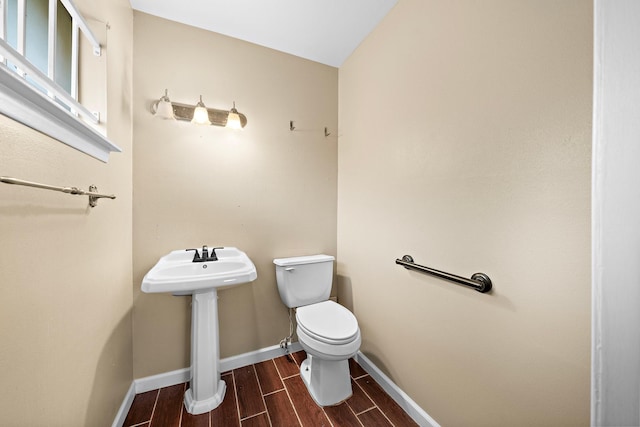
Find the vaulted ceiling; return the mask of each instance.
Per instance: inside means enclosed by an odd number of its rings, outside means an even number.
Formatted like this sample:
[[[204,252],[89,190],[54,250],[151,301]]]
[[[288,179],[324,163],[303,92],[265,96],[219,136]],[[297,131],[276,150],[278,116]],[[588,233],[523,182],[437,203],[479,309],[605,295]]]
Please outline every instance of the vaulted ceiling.
[[[339,67],[398,1],[395,0],[196,0],[130,0],[133,9],[146,13],[243,40],[335,67]]]

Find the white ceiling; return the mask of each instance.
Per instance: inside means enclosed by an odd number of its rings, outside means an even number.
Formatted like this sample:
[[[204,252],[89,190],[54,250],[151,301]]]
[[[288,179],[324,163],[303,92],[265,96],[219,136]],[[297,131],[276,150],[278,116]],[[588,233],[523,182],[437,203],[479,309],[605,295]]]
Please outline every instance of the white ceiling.
[[[339,67],[367,35],[371,32],[398,0],[196,0],[130,0],[133,9],[146,13],[240,39],[335,67]]]

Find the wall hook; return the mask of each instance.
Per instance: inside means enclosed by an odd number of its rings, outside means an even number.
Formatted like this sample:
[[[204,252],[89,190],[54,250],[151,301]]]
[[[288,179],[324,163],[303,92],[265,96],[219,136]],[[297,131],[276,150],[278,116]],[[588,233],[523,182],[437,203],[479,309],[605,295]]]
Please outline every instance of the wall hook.
[[[328,132],[328,128],[326,127],[324,127],[324,136],[327,137],[331,135],[332,134]]]
[[[295,130],[295,126],[292,124],[295,122],[291,121],[290,122],[290,131],[294,131]]]

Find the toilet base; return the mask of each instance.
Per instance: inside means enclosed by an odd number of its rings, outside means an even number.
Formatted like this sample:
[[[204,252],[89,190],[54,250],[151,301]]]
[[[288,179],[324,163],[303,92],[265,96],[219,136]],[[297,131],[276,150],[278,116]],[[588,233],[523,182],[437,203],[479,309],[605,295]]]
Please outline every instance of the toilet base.
[[[301,376],[310,394],[316,403],[321,406],[328,406],[335,405],[347,399],[352,395],[352,391],[348,360],[324,360],[308,354],[307,358],[302,363],[300,368]]]

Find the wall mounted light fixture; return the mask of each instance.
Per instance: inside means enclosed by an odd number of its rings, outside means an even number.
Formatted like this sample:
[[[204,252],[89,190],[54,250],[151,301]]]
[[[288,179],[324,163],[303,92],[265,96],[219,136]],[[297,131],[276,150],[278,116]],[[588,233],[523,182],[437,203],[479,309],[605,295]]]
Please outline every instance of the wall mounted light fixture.
[[[151,106],[151,111],[154,116],[163,119],[174,119],[184,121],[190,121],[197,124],[222,126],[234,129],[241,129],[245,127],[247,123],[247,119],[245,115],[237,111],[234,101],[232,110],[222,110],[206,107],[202,101],[202,95],[197,105],[191,105],[173,102],[170,101],[167,94],[167,89],[164,95],[158,100],[153,102]]]

